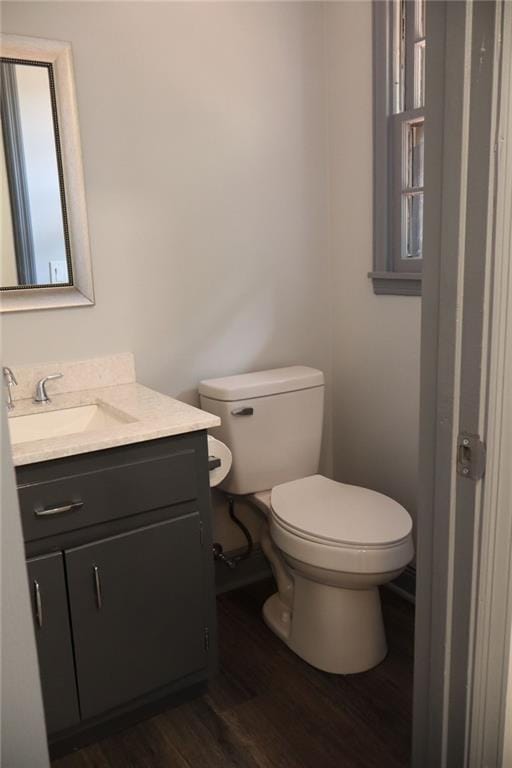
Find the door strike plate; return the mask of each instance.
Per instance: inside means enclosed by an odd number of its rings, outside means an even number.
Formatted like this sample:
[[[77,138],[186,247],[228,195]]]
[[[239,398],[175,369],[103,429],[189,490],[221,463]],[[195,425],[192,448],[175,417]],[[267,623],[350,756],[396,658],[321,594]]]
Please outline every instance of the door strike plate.
[[[458,474],[465,478],[476,480],[481,479],[485,473],[486,455],[485,445],[478,435],[464,432],[459,434],[457,448],[457,470]]]

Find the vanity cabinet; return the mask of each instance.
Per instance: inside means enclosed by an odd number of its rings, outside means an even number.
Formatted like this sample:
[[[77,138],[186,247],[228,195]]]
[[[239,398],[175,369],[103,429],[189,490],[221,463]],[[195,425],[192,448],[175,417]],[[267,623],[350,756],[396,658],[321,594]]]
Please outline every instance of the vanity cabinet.
[[[206,432],[199,432],[16,468],[23,526],[49,743],[66,743],[69,749],[81,742],[74,738],[154,703],[172,701],[182,692],[205,682],[215,667],[215,597],[211,548],[211,517]]]

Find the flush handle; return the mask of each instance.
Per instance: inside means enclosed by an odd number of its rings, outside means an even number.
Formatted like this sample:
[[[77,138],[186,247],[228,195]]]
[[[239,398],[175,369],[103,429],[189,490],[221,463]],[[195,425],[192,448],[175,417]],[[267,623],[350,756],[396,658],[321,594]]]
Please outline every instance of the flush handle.
[[[243,407],[232,410],[231,413],[234,416],[249,416],[253,415],[254,411],[253,407]]]

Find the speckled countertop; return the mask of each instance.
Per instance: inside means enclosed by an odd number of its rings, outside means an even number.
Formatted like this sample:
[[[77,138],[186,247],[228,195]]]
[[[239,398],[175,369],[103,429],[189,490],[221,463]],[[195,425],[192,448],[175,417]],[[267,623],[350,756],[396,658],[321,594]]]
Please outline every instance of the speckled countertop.
[[[50,434],[45,438],[11,445],[14,465],[18,466],[160,438],[211,428],[220,425],[220,418],[199,409],[150,389],[133,381],[114,383],[120,376],[114,376],[108,385],[52,394],[50,403],[43,405],[33,403],[32,398],[16,399],[14,410],[8,413],[10,419],[31,414],[67,409],[87,405],[99,405],[123,420],[98,430],[79,432],[56,437]],[[60,369],[57,363],[47,366],[48,373]],[[54,383],[65,388],[64,379]],[[19,379],[24,371],[14,369]],[[133,378],[130,374],[123,378]]]

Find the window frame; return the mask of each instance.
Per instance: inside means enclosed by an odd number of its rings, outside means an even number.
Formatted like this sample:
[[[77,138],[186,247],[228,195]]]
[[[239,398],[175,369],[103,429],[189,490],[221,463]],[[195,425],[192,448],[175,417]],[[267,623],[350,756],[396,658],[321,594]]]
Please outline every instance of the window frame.
[[[414,108],[413,67],[405,67],[404,111],[395,113],[393,107],[396,96],[394,80],[395,67],[393,44],[393,0],[383,0],[373,3],[373,144],[374,177],[373,198],[373,271],[369,273],[375,294],[407,295],[421,296],[422,257],[406,259],[402,258],[403,238],[402,200],[405,143],[403,139],[403,132],[407,123],[424,117],[425,107]],[[406,60],[414,56],[415,33],[414,12],[406,15]],[[407,0],[413,9],[417,0]]]

